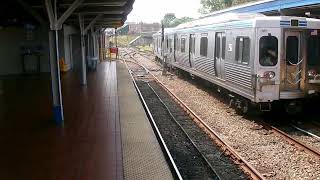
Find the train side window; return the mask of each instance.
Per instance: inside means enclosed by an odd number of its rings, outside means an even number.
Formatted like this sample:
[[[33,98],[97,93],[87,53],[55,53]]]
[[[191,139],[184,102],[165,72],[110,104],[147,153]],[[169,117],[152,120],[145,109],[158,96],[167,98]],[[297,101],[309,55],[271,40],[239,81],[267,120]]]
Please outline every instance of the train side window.
[[[186,39],[185,38],[181,38],[181,52],[184,53],[185,51]]]
[[[172,39],[169,39],[169,52],[172,53],[172,48],[173,50],[172,45]]]
[[[201,37],[200,42],[200,55],[203,56],[207,57],[208,42],[208,38],[206,37]]]
[[[221,42],[220,36],[216,36],[215,45],[215,56],[216,58],[220,58],[220,48],[221,50],[220,44],[220,40]]]
[[[192,53],[195,54],[195,49],[196,41],[195,37],[192,37]]]
[[[222,54],[221,58],[224,60],[225,60],[225,56],[226,46],[226,38],[224,35],[222,38]]]
[[[250,38],[248,37],[237,37],[236,40],[236,61],[239,63],[245,64],[249,64],[250,56]]]
[[[274,36],[268,35],[270,36],[264,36],[260,38],[259,43],[259,63],[263,66],[274,66],[277,64],[278,60],[278,39]]]

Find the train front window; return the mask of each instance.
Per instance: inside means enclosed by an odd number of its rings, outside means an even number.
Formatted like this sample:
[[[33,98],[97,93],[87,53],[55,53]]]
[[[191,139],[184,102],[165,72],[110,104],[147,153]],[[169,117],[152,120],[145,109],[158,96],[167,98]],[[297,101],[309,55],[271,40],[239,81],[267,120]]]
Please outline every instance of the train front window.
[[[278,60],[278,39],[274,36],[268,35],[270,36],[264,36],[260,38],[259,45],[259,63],[263,66],[274,66],[277,64]]]
[[[286,59],[289,64],[297,64],[299,61],[299,40],[297,36],[288,36],[286,42]]]

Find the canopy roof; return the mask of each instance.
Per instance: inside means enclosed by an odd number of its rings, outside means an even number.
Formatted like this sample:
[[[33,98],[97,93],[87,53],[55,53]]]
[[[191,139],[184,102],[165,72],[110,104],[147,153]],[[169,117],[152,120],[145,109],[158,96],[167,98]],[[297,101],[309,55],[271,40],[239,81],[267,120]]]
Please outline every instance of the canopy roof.
[[[96,20],[93,26],[106,28],[115,27],[121,27],[126,20],[127,15],[131,12],[134,0],[57,0],[57,12],[59,16],[63,15],[76,1],[77,5],[74,11],[72,11],[71,15],[66,19],[65,24],[73,24],[78,25],[79,21],[78,14],[82,15],[84,19],[85,25],[87,25],[96,18]],[[46,9],[44,0],[4,0],[0,8],[0,26],[20,25],[26,23],[32,23],[36,24],[42,21],[49,23],[48,15]]]

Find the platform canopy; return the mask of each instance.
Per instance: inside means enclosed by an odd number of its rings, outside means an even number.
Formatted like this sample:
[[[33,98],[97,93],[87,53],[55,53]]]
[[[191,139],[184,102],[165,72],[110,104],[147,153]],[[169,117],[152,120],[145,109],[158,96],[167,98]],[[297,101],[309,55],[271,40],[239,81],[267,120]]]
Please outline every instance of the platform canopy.
[[[128,14],[131,12],[134,0],[5,0],[1,2],[0,11],[0,26],[21,25],[28,23],[38,24],[49,23],[49,19],[46,7],[46,3],[50,3],[53,7],[54,11],[55,9],[54,1],[56,1],[57,12],[58,16],[66,15],[67,18],[62,23],[68,24],[72,24],[79,25],[79,20],[78,16],[80,13],[83,17],[85,24],[85,26],[90,24],[94,20],[94,27],[112,28],[119,27],[123,25],[126,20]],[[65,14],[66,12],[70,12],[69,14]]]
[[[249,3],[242,5],[236,6],[211,13],[204,16],[202,17],[207,17],[220,15],[226,13],[262,13],[266,15],[277,15],[300,16],[305,16],[306,12],[310,12],[311,16],[318,17],[320,17],[320,0],[261,0],[255,2]]]

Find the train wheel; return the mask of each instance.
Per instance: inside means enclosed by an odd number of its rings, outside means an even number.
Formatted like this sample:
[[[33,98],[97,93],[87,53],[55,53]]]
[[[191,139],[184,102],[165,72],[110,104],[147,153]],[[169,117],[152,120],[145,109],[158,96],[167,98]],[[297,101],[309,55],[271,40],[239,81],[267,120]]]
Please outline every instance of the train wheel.
[[[241,99],[237,99],[235,103],[236,113],[243,116],[246,115],[248,115],[250,111],[250,102],[249,104],[248,100]]]
[[[285,110],[287,114],[292,115],[296,115],[302,112],[302,102],[298,101],[290,101],[292,102],[287,102],[285,105]]]

